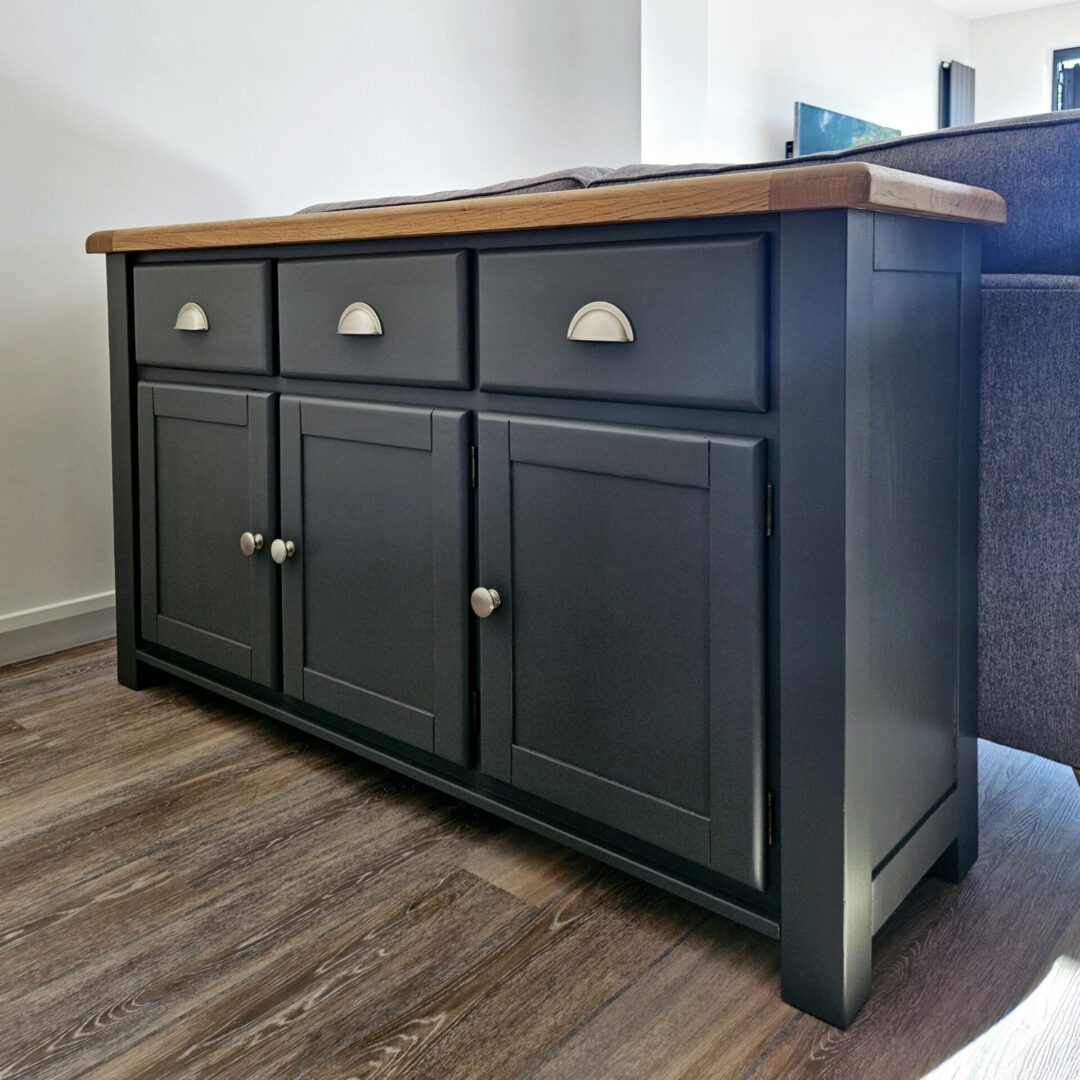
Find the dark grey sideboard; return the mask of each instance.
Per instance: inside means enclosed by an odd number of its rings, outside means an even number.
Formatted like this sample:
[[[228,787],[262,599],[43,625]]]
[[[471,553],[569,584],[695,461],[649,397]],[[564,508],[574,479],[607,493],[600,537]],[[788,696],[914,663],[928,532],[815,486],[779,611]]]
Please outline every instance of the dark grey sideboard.
[[[94,234],[87,250],[107,252],[112,394],[119,681],[136,690],[159,672],[179,676],[560,841],[781,941],[783,995],[791,1003],[843,1027],[869,994],[872,936],[927,871],[957,881],[976,857],[975,598],[980,223],[1003,218],[993,194],[854,163],[565,193]]]

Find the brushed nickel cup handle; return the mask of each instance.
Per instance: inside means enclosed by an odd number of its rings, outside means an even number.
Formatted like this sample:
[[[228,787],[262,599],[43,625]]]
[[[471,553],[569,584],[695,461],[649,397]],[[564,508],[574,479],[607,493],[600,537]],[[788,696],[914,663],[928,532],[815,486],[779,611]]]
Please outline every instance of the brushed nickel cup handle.
[[[196,302],[187,302],[180,306],[173,329],[184,331],[209,331],[209,322],[205,310]]]
[[[361,335],[366,336],[383,334],[383,327],[379,316],[373,307],[363,302],[353,302],[346,307],[339,318],[337,329],[337,335]]]
[[[254,533],[246,531],[241,534],[240,541],[240,548],[243,555],[249,557],[262,549],[264,545],[264,537],[259,533]]]
[[[618,343],[633,342],[635,338],[633,328],[626,313],[616,305],[603,301],[595,301],[584,305],[572,317],[567,332],[567,340]]]
[[[501,604],[501,598],[497,590],[479,587],[472,591],[470,599],[470,606],[475,615],[485,619],[491,616]]]
[[[296,548],[294,542],[290,540],[283,540],[279,538],[272,541],[270,552],[271,557],[276,564],[280,565],[284,564],[287,560],[293,558],[296,552]]]

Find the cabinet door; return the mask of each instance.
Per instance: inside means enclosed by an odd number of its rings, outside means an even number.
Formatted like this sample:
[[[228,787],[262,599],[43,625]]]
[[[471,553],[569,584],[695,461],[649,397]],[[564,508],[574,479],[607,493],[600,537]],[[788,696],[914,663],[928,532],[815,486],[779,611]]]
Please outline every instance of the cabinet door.
[[[482,770],[524,790],[755,887],[764,887],[763,659],[764,655],[764,440],[718,437],[579,423],[481,416],[479,423],[480,585],[498,591],[502,603],[480,624]]]
[[[275,422],[269,394],[141,383],[138,389],[141,577],[141,630],[143,638],[240,676],[274,688],[279,678],[277,574],[268,553],[276,522],[276,479],[271,464]],[[246,557],[241,548],[241,537],[246,531],[264,537],[263,546]]]
[[[284,682],[286,693],[373,730],[460,763],[468,759],[468,426],[465,412],[284,397],[281,404],[282,536],[295,544],[295,554],[282,566]]]

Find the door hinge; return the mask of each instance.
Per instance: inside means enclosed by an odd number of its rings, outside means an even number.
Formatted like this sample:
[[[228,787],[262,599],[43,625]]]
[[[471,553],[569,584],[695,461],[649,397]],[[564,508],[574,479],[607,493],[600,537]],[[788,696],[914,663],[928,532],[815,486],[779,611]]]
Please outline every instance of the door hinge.
[[[773,536],[774,522],[774,485],[770,482],[766,484],[765,495],[765,534],[767,538]]]
[[[765,820],[766,846],[772,846],[774,841],[774,808],[773,793],[767,790],[765,798]]]
[[[478,481],[478,449],[476,445],[470,445],[470,486],[476,489]]]

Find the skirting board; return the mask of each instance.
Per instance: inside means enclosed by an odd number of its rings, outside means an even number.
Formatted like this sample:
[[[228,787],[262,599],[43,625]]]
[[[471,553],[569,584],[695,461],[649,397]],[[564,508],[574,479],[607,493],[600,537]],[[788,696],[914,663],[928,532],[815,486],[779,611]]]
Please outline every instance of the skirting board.
[[[115,595],[111,591],[0,616],[0,667],[113,636],[115,632]]]

